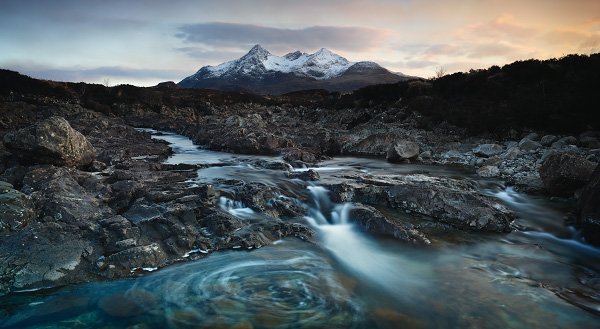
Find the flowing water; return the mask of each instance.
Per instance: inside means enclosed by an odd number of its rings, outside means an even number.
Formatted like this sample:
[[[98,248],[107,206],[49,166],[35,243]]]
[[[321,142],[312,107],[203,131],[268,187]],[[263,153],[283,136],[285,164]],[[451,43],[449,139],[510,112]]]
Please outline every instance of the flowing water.
[[[181,135],[164,134],[156,137],[173,143],[176,154],[166,162],[218,165],[198,170],[198,177],[189,183],[208,182],[226,190],[230,179],[256,181],[285,188],[306,202],[309,212],[302,222],[312,226],[317,234],[314,245],[295,238],[287,238],[256,250],[236,250],[215,252],[197,261],[176,264],[160,270],[126,279],[69,286],[57,289],[15,293],[0,298],[0,308],[4,315],[2,327],[61,328],[600,328],[599,290],[600,250],[583,243],[574,230],[563,223],[569,206],[557,201],[520,194],[496,181],[479,179],[468,169],[415,165],[394,165],[378,159],[343,157],[328,161],[318,168],[322,182],[335,179],[334,175],[342,173],[404,174],[415,173],[472,180],[482,193],[498,198],[517,213],[517,231],[507,234],[465,233],[446,227],[421,225],[423,231],[435,243],[430,247],[418,247],[366,233],[351,223],[347,215],[353,204],[336,204],[330,201],[326,188],[287,178],[281,172],[252,165],[251,159],[277,160],[273,157],[242,156],[199,149]],[[235,201],[221,197],[219,207],[244,220],[251,220],[265,216]],[[399,210],[379,208],[387,215],[415,223],[423,221]]]

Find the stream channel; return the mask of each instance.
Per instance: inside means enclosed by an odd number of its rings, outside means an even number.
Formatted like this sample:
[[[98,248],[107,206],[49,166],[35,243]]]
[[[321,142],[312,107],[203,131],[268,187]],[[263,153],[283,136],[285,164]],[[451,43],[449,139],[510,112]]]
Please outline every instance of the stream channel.
[[[232,178],[278,185],[305,201],[310,213],[300,221],[316,232],[313,243],[290,237],[255,250],[229,250],[210,253],[197,261],[183,262],[155,271],[148,270],[141,275],[124,279],[67,286],[56,289],[14,293],[0,298],[0,307],[21,308],[14,316],[42,312],[26,325],[32,328],[468,328],[600,328],[600,310],[597,292],[600,288],[600,250],[582,242],[573,228],[564,224],[569,205],[548,198],[520,194],[498,181],[476,177],[472,169],[419,165],[391,164],[382,159],[339,157],[321,163],[317,169],[322,179],[313,183],[287,178],[282,171],[259,168],[251,164],[254,159],[278,160],[277,157],[236,155],[200,149],[183,136],[162,132],[153,137],[169,141],[175,153],[167,163],[207,164],[190,183],[212,183],[217,190],[228,190],[227,180]],[[484,194],[498,198],[516,213],[515,231],[505,234],[465,232],[443,227],[422,225],[422,231],[433,241],[431,246],[416,246],[365,232],[348,219],[348,210],[353,204],[333,204],[321,184],[344,172],[351,173],[362,172],[397,175],[415,173],[469,180]],[[79,299],[99,301],[105,296],[119,292],[132,295],[141,300],[151,299],[153,304],[128,317],[112,317],[91,301],[83,309],[68,307]],[[244,221],[266,216],[222,196],[219,206]],[[422,220],[397,210],[377,208],[388,216],[394,216],[416,225]],[[45,318],[42,305],[63,303],[64,311]]]

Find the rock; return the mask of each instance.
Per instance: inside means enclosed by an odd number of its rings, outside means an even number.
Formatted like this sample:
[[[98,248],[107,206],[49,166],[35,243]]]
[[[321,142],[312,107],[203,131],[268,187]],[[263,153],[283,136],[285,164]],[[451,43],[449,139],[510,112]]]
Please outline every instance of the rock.
[[[0,232],[5,232],[18,230],[33,222],[36,218],[36,214],[34,208],[34,204],[31,197],[13,188],[13,185],[7,182],[0,181]]]
[[[498,167],[494,166],[484,166],[480,168],[475,172],[479,175],[479,176],[485,178],[489,178],[496,177],[500,175],[500,171]]]
[[[419,155],[419,145],[413,142],[409,141],[402,140],[404,141],[399,141],[395,143],[389,148],[387,152],[386,159],[390,162],[400,163],[408,161],[415,158]]]
[[[571,136],[567,136],[558,140],[551,145],[552,148],[561,148],[564,146],[569,145],[573,145],[577,146],[579,143],[579,142],[576,137]]]
[[[319,161],[319,157],[310,152],[298,149],[294,149],[286,154],[284,157],[284,160],[291,164],[294,167],[302,167],[306,164],[313,164]]]
[[[156,295],[146,290],[138,288],[133,288],[126,291],[121,291],[102,297],[98,302],[98,307],[108,314],[114,317],[129,317],[139,315],[145,312],[156,305],[160,302],[160,298]]]
[[[537,141],[539,139],[539,135],[537,133],[533,132],[529,134],[522,139],[528,139],[533,141]]]
[[[293,179],[297,178],[306,181],[316,181],[320,179],[320,176],[317,171],[313,169],[309,169],[309,170],[298,172],[287,172],[286,175],[288,178]]]
[[[581,146],[584,147],[592,149],[596,149],[600,148],[600,142],[598,138],[590,136],[582,136],[584,137],[580,137],[579,141]]]
[[[556,140],[557,142],[557,137],[553,135],[546,135],[542,137],[540,141],[540,144],[547,147],[552,145]]]
[[[584,186],[589,180],[596,165],[582,157],[572,153],[552,152],[546,159],[539,170],[539,175],[543,182],[545,187],[550,194],[560,196],[571,196],[578,189]]]
[[[44,224],[38,223],[32,224],[17,232],[0,235],[0,264],[4,264],[0,268],[0,294],[8,292],[28,289],[45,288],[68,284],[82,281],[89,277],[88,270],[90,258],[98,257],[98,247],[95,242],[85,237],[86,232],[80,228],[54,222]]]
[[[404,223],[396,220],[392,220],[386,217],[374,208],[360,203],[355,203],[350,211],[350,219],[357,222],[369,232],[390,236],[403,241],[415,244],[423,244],[428,245],[431,243],[425,235]]]
[[[533,151],[541,148],[542,146],[541,144],[532,140],[528,138],[523,138],[519,143],[519,148],[523,151],[527,152],[528,151]]]
[[[588,183],[584,189],[580,200],[582,236],[585,238],[588,243],[598,246],[600,246],[600,165],[598,165],[594,171]]]
[[[431,217],[437,221],[449,224],[459,229],[479,231],[506,232],[511,231],[510,223],[514,220],[514,213],[507,208],[491,198],[477,194],[472,186],[465,182],[446,178],[437,178],[418,174],[401,176],[391,175],[366,177],[362,175],[357,175],[354,180],[329,186],[334,202],[358,202],[407,210]]]
[[[510,147],[501,157],[507,160],[514,160],[518,159],[521,155],[521,150],[518,148],[520,147]]]
[[[8,148],[19,154],[22,159],[27,162],[42,163],[47,163],[62,166],[82,167],[90,164],[96,158],[96,151],[87,139],[80,133],[72,128],[68,122],[62,117],[51,117],[32,126],[5,135],[3,141]]]
[[[490,157],[492,156],[501,154],[503,150],[502,146],[501,146],[497,144],[483,144],[478,146],[472,150],[475,155],[482,157]]]

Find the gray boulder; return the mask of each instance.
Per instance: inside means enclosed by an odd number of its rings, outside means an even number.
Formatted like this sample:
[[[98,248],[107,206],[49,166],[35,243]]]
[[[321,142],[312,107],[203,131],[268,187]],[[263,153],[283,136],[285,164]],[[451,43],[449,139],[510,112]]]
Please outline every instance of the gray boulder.
[[[503,153],[503,147],[497,144],[483,144],[478,146],[472,150],[474,154],[480,157],[491,157]]]
[[[528,152],[526,151],[531,151],[539,149],[543,146],[539,143],[532,140],[528,138],[523,138],[519,143],[519,148],[523,151]]]
[[[62,117],[52,117],[33,125],[25,128],[5,135],[3,141],[6,146],[21,157],[26,162],[55,164],[53,165],[79,167],[88,165],[96,158],[96,151],[87,139],[80,133],[72,128],[68,122]]]
[[[419,155],[419,147],[416,143],[408,141],[403,140],[395,143],[389,148],[387,153],[386,158],[389,162],[405,162],[415,158]]]
[[[596,166],[593,162],[589,161],[578,155],[568,152],[564,153],[560,152],[553,152],[547,156],[539,170],[539,175],[543,182],[545,187],[550,194],[560,196],[570,196],[578,189],[587,184]]]
[[[550,146],[555,142],[557,141],[557,137],[553,135],[546,135],[541,138],[540,143],[544,146]]]

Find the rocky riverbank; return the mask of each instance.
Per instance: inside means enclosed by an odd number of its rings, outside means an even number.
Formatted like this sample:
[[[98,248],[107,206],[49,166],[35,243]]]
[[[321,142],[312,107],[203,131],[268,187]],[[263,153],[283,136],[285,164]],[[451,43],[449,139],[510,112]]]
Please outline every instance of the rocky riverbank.
[[[387,158],[390,162],[431,164],[468,167],[482,177],[494,178],[527,193],[547,194],[581,201],[583,235],[591,242],[598,242],[598,169],[590,178],[600,159],[600,133],[591,131],[574,136],[562,136],[531,132],[511,132],[508,140],[470,136],[464,129],[443,122],[426,129],[420,125],[418,113],[409,113],[401,106],[338,109],[312,105],[296,105],[284,101],[274,104],[246,101],[211,103],[209,98],[203,99],[201,107],[160,106],[156,107],[115,103],[105,112],[74,101],[28,95],[12,95],[0,101],[0,201],[0,293],[49,287],[104,278],[113,279],[163,267],[176,262],[197,258],[217,250],[258,248],[286,236],[294,236],[310,242],[314,231],[304,221],[307,210],[290,191],[259,182],[247,182],[241,177],[229,179],[227,189],[216,189],[212,184],[190,183],[202,166],[162,163],[172,152],[169,145],[133,128],[146,127],[179,133],[212,150],[249,154],[281,155],[281,160],[254,160],[249,165],[282,171],[289,177],[309,181],[320,180],[317,171],[293,172],[292,167],[318,166],[321,161],[335,155],[354,155]],[[357,203],[351,217],[368,230],[417,245],[430,245],[433,241],[415,227],[389,218],[373,205],[413,212],[454,229],[467,231],[510,232],[515,215],[496,200],[479,194],[470,183],[449,178],[442,179],[421,175],[378,176],[365,174],[343,177],[327,185],[335,201]],[[262,220],[243,221],[229,213],[219,202],[221,197],[236,201],[266,216]]]

